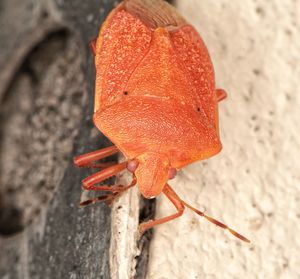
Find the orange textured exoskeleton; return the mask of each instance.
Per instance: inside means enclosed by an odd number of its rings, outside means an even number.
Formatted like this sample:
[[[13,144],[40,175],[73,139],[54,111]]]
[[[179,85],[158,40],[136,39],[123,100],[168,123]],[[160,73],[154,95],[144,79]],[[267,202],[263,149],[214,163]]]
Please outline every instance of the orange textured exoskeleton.
[[[222,223],[208,216],[181,200],[167,182],[175,176],[177,170],[195,161],[206,159],[218,153],[222,148],[219,135],[218,118],[218,102],[227,97],[224,90],[215,88],[215,82],[213,66],[206,47],[196,30],[183,19],[173,7],[161,0],[125,0],[112,11],[104,23],[97,38],[91,42],[91,48],[95,56],[96,75],[95,94],[94,122],[98,129],[113,142],[113,146],[76,157],[75,164],[80,167],[104,167],[104,169],[82,180],[84,189],[106,191],[110,194],[82,202],[81,206],[100,201],[111,202],[114,198],[137,183],[141,193],[146,198],[153,198],[162,193],[176,206],[177,213],[161,219],[148,221],[140,225],[140,231],[142,232],[158,224],[166,222],[182,215],[184,208],[188,207],[211,222],[227,230],[244,241],[248,240]],[[133,182],[127,186],[119,185],[109,186],[98,184],[104,180],[127,168],[133,175]],[[110,166],[94,162],[121,151],[128,161]]]

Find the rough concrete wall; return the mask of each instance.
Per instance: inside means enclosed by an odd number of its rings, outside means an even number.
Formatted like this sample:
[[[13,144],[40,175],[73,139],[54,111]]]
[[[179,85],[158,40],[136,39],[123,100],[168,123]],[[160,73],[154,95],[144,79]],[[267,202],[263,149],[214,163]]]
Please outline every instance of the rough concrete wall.
[[[201,209],[206,208],[206,213],[219,219],[251,239],[251,245],[242,242],[187,210],[183,217],[155,228],[151,249],[148,279],[187,278],[300,278],[299,252],[300,248],[299,231],[299,212],[300,171],[299,167],[300,145],[299,137],[300,101],[299,87],[300,67],[300,1],[285,0],[259,1],[250,0],[242,1],[177,0],[177,7],[182,13],[200,32],[208,47],[215,67],[217,85],[227,90],[228,98],[219,104],[220,124],[223,150],[219,155],[204,162],[198,162],[183,169],[171,184],[182,198]],[[161,196],[158,200],[157,218],[175,212],[169,202]]]

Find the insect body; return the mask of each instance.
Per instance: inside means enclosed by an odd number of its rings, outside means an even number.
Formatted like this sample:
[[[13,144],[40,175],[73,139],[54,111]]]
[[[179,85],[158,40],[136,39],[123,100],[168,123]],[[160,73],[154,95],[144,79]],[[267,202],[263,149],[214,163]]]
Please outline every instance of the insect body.
[[[204,42],[194,28],[181,17],[172,6],[161,0],[125,0],[111,12],[103,25],[97,38],[90,43],[95,57],[96,73],[94,123],[114,144],[114,146],[76,157],[74,162],[78,166],[98,166],[95,161],[121,151],[127,159],[126,162],[107,167],[83,180],[83,187],[88,190],[109,191],[111,194],[83,202],[82,205],[104,200],[110,202],[114,198],[137,183],[141,193],[146,198],[154,198],[161,193],[165,194],[178,210],[176,214],[154,221],[149,221],[140,225],[142,231],[180,216],[187,207],[219,226],[227,229],[238,238],[248,242],[247,239],[218,221],[193,208],[178,197],[167,181],[175,176],[177,170],[195,161],[206,159],[218,153],[221,149],[218,124],[218,102],[227,97],[224,90],[215,88],[215,82],[213,66]],[[133,182],[127,186],[108,186],[98,185],[102,181],[127,168],[133,175]]]

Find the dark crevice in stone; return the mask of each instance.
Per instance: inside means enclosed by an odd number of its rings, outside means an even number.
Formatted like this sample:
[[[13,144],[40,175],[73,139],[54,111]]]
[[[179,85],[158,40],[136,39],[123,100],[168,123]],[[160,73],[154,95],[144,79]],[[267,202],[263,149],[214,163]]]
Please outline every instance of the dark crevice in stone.
[[[24,225],[22,222],[22,211],[21,211],[17,208],[12,206],[8,207],[6,206],[2,207],[0,204],[0,235],[6,236],[13,235],[20,232],[24,230]]]

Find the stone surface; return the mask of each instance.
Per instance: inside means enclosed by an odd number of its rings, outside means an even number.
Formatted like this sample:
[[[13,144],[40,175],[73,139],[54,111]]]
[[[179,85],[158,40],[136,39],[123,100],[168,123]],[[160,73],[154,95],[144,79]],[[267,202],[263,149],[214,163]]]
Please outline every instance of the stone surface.
[[[139,203],[140,195],[137,187],[134,187],[124,193],[121,197],[114,201],[112,208],[111,238],[110,251],[110,274],[112,279],[130,279],[134,277],[136,273],[135,269],[137,256],[139,255],[139,250],[137,246],[138,237],[139,209]],[[126,172],[123,172],[118,178],[116,182],[122,185],[130,185],[133,177]]]
[[[117,1],[89,1],[85,3],[81,1],[8,1],[1,1],[0,8],[1,31],[0,36],[0,163],[1,181],[0,194],[0,278],[110,278],[109,271],[110,211],[105,204],[83,209],[77,208],[81,193],[80,180],[92,172],[73,168],[72,159],[74,155],[90,151],[111,144],[94,127],[92,121],[93,104],[94,70],[93,59],[88,47],[88,42],[96,36],[101,22]]]
[[[157,227],[154,232],[154,239],[151,244],[150,261],[148,279],[185,278],[189,279],[202,278],[300,278],[299,251],[300,247],[299,232],[299,211],[300,171],[298,162],[300,154],[299,130],[300,106],[299,82],[300,72],[300,2],[291,0],[283,1],[241,1],[177,0],[177,6],[185,18],[197,28],[207,45],[215,66],[217,86],[227,89],[228,98],[219,105],[221,136],[224,148],[220,154],[204,162],[198,162],[180,171],[176,179],[170,183],[184,200],[201,209],[206,208],[206,213],[219,219],[251,239],[251,245],[239,241],[226,232],[202,219],[189,210],[179,219]],[[163,196],[158,201],[157,218],[174,212],[173,208]]]

